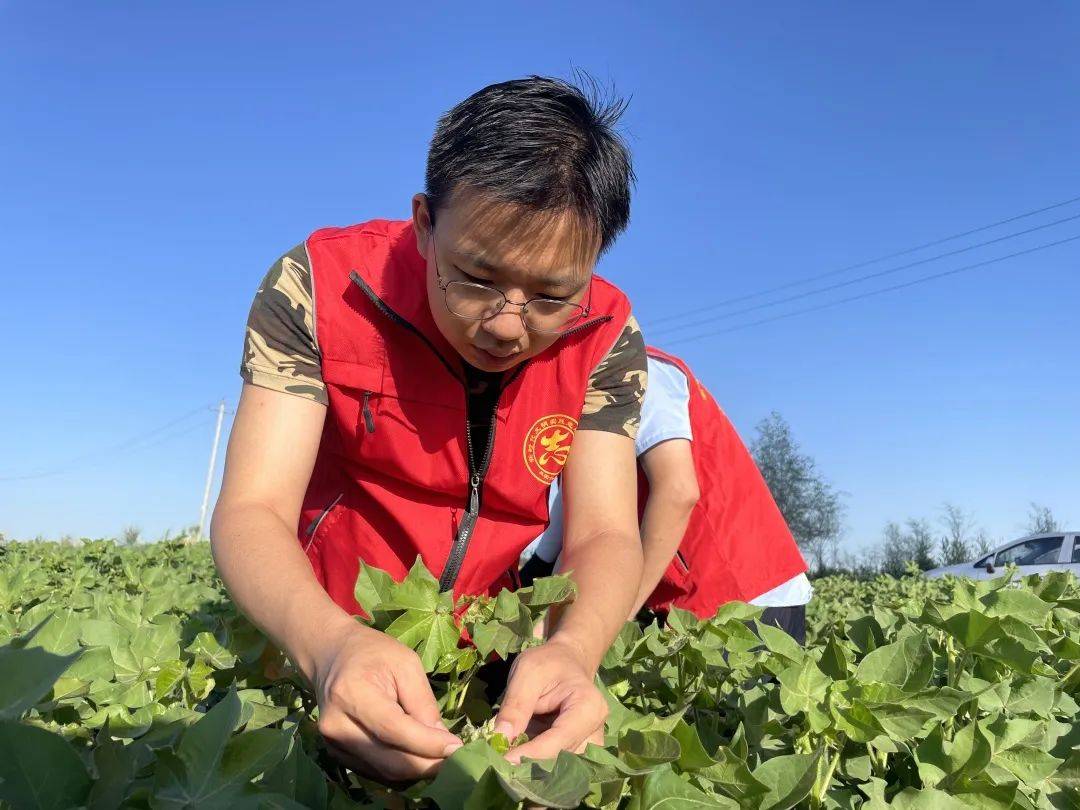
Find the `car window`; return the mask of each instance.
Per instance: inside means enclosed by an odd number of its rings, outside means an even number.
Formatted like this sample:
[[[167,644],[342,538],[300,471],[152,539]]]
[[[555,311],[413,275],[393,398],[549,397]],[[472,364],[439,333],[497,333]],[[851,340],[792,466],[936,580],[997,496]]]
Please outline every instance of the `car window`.
[[[1057,563],[1064,537],[1042,537],[1028,540],[1010,547],[998,553],[995,562],[996,567],[1011,564],[1022,566]]]
[[[973,567],[978,568],[985,568],[987,564],[989,564],[993,558],[993,555],[987,555],[974,563]]]
[[[1072,555],[1071,559],[1073,563],[1080,563],[1080,534],[1074,538],[1073,545]]]

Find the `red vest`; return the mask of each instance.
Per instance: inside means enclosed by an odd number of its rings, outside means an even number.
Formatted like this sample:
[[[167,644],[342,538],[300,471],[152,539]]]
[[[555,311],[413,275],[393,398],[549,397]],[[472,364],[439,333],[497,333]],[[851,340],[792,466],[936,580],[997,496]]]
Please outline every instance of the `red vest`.
[[[466,393],[461,359],[437,329],[428,304],[425,260],[417,250],[412,222],[373,221],[354,226],[319,230],[306,241],[314,287],[316,335],[329,400],[325,426],[297,531],[318,579],[337,604],[353,613],[360,612],[353,595],[360,558],[401,580],[418,555],[447,589],[470,594],[491,593],[516,584],[517,561],[523,548],[547,526],[549,485],[565,463],[581,411],[590,373],[616,342],[631,312],[628,300],[613,286],[594,275],[586,300],[592,299],[590,316],[543,353],[506,373],[487,452],[470,462],[467,446]]]
[[[686,375],[690,389],[689,414],[692,436],[692,454],[701,495],[678,551],[646,605],[659,611],[673,605],[704,617],[712,616],[721,604],[736,600],[748,602],[808,569],[788,527],[752,457],[723,411],[682,360],[649,346],[648,355],[674,364]],[[643,509],[648,495],[647,482],[639,467],[639,508]]]

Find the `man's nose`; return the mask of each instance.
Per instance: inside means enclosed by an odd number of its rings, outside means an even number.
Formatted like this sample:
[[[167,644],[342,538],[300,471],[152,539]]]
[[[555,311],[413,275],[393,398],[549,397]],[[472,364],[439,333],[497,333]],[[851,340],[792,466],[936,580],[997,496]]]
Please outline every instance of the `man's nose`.
[[[511,342],[520,339],[524,334],[526,330],[521,314],[521,307],[509,301],[500,313],[482,322],[482,328],[490,335],[500,342]]]

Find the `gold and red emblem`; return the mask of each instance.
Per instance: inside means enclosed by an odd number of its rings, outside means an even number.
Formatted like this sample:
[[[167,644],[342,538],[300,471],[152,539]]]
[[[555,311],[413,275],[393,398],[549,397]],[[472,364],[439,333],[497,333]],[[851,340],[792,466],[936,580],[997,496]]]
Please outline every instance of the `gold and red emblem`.
[[[562,414],[553,414],[538,419],[529,430],[524,441],[523,454],[526,468],[534,478],[546,485],[552,483],[561,472],[568,458],[575,431],[579,422],[570,416]]]

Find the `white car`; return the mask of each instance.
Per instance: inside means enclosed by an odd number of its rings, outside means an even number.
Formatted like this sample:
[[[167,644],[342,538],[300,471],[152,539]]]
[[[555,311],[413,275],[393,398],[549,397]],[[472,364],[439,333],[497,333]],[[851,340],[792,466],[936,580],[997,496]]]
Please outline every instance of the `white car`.
[[[961,576],[976,579],[990,579],[1003,575],[1005,567],[1010,564],[1017,565],[1020,575],[1043,574],[1053,571],[1071,571],[1080,578],[1080,532],[1070,531],[1060,531],[1030,535],[1006,544],[974,561],[932,569],[925,572],[927,577],[938,578],[947,575]]]

